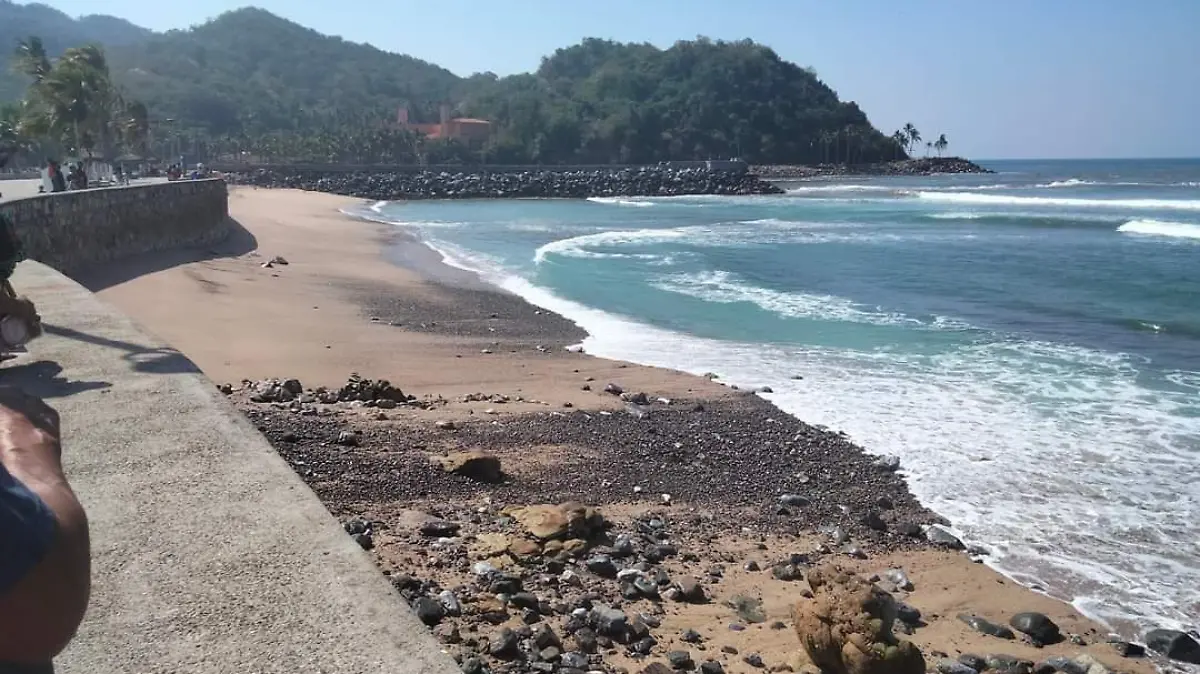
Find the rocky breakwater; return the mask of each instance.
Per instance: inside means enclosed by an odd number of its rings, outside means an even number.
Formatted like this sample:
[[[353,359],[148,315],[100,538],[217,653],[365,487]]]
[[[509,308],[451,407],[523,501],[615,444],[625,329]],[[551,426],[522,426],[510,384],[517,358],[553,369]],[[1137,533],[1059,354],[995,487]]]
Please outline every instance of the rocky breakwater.
[[[756,166],[752,168],[753,173],[764,179],[798,179],[835,176],[877,175],[920,176],[942,174],[984,174],[993,172],[968,160],[957,157],[936,157],[861,164],[779,165],[768,165]]]
[[[612,170],[553,170],[509,172],[480,170],[456,172],[354,172],[292,171],[285,169],[263,169],[249,173],[229,174],[230,183],[271,188],[289,188],[330,193],[380,201],[429,199],[637,197],[644,196],[719,195],[754,195],[783,193],[780,188],[751,174],[694,168],[648,167]]]

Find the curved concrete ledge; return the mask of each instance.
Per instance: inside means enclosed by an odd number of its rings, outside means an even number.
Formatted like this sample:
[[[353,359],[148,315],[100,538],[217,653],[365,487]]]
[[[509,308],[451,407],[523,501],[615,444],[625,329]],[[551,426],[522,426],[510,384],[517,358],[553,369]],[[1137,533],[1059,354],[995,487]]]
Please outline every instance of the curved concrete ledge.
[[[30,352],[0,368],[0,380],[43,397],[60,411],[64,428],[64,453],[69,475],[92,520],[94,598],[78,636],[57,662],[59,672],[98,674],[122,672],[368,672],[449,674],[457,669],[374,566],[368,554],[358,548],[266,441],[189,361],[63,275],[37,262],[24,262],[17,269],[13,285],[36,300],[48,334],[31,344]]]

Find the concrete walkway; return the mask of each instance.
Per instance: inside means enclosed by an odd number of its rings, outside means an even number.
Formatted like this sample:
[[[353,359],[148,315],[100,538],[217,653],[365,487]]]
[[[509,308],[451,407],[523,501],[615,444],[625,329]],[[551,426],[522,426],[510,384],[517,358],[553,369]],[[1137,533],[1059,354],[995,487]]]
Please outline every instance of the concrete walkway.
[[[0,180],[0,203],[39,195],[38,188],[41,184],[41,179],[16,179],[12,180]],[[132,180],[129,186],[134,186],[166,182],[167,178],[144,178]]]
[[[91,605],[78,637],[56,663],[60,673],[199,672],[368,672],[449,674],[457,669],[374,566],[271,447],[188,360],[144,332],[80,286],[39,263],[24,262],[12,280],[18,291],[35,299],[48,333],[30,345],[30,352],[0,368],[0,381],[46,398],[62,414],[67,472],[88,512],[92,529],[94,590]]]

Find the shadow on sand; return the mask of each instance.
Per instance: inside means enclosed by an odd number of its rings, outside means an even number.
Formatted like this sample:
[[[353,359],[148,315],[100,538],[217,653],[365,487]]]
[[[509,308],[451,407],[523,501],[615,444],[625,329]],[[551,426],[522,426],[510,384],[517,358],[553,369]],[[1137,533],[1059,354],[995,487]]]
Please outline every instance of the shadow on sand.
[[[83,267],[68,274],[71,278],[94,293],[139,277],[174,267],[195,262],[243,255],[257,249],[257,239],[234,218],[228,217],[226,223],[230,233],[220,242],[204,247],[170,249],[134,255],[110,262]]]

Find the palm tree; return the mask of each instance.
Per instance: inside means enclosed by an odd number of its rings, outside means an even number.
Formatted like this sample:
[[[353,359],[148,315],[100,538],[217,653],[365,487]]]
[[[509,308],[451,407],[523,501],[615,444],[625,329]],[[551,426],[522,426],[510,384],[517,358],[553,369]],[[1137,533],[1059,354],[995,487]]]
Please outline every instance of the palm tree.
[[[60,142],[67,141],[78,156],[91,151],[99,141],[106,148],[111,137],[114,114],[123,104],[109,77],[107,64],[102,49],[93,45],[68,49],[57,61],[51,63],[46,57],[40,41],[32,37],[17,48],[17,66],[35,80],[29,90],[25,127],[38,135]]]
[[[940,134],[938,138],[933,145],[937,152],[939,157],[941,156],[944,151],[948,146],[948,142],[946,138],[945,134]]]
[[[925,145],[926,147],[926,157],[928,157],[930,153],[933,146],[933,142],[931,141],[926,141]]]
[[[14,71],[31,77],[35,83],[40,83],[49,73],[52,67],[41,39],[37,37],[32,36],[19,42],[14,54],[12,65]]]
[[[903,129],[904,134],[908,137],[910,147],[919,147],[919,143],[922,139],[920,133],[912,123],[906,123]]]
[[[33,144],[23,132],[21,121],[21,108],[14,104],[0,105],[0,167],[12,156],[32,152]]]
[[[906,150],[908,143],[907,137],[904,132],[900,130],[897,130],[891,135],[890,140],[894,143],[896,150],[894,158],[898,159],[899,152]]]

